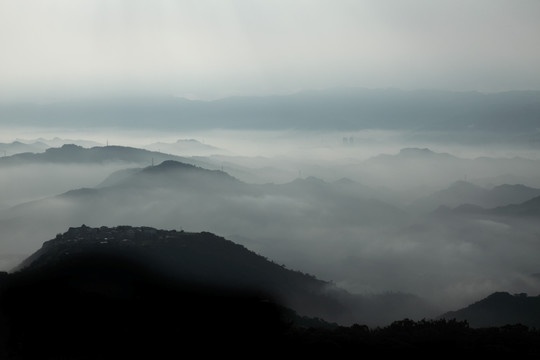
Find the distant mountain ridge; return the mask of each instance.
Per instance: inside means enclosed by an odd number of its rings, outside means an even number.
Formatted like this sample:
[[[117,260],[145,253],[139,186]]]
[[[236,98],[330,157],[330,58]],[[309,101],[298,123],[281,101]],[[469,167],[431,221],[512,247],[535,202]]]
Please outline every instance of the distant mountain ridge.
[[[451,213],[457,215],[468,215],[493,216],[499,216],[519,219],[520,218],[525,219],[539,217],[540,215],[540,196],[536,196],[536,197],[518,204],[513,204],[486,209],[480,206],[472,204],[463,204],[452,209],[443,205],[434,213],[447,214]]]
[[[40,141],[38,141],[31,143],[24,143],[20,141],[14,141],[10,143],[0,143],[0,156],[10,156],[18,153],[31,152],[42,152],[50,146]]]
[[[497,186],[491,189],[484,188],[466,181],[461,180],[454,183],[448,188],[437,192],[416,201],[411,207],[431,211],[442,205],[450,207],[456,207],[463,204],[469,204],[487,208],[492,208],[522,203],[540,195],[540,189],[533,188],[520,184],[505,184]]]
[[[504,174],[518,174],[511,183],[518,183],[539,188],[540,160],[520,157],[486,157],[464,158],[442,152],[438,152],[425,148],[405,148],[394,154],[382,154],[372,157],[353,167],[357,173],[362,173],[366,177],[372,177],[371,182],[375,182],[392,187],[401,186],[405,183],[408,187],[421,186],[435,186],[435,190],[444,188],[464,179],[481,179],[485,182],[496,181],[500,178],[511,177]],[[494,185],[504,185],[499,182]]]
[[[403,211],[383,201],[367,198],[360,194],[344,192],[340,187],[317,178],[311,177],[304,179],[297,179],[291,182],[283,184],[271,184],[255,185],[245,183],[220,170],[212,170],[174,160],[166,160],[160,164],[139,169],[126,170],[113,174],[114,179],[110,178],[98,187],[95,199],[102,197],[106,199],[123,194],[126,199],[131,197],[127,194],[137,187],[138,195],[155,191],[170,191],[170,198],[185,193],[191,197],[197,195],[200,204],[217,202],[222,199],[229,203],[232,195],[259,199],[268,196],[289,197],[311,203],[324,213],[327,221],[335,217],[338,220],[365,223],[378,223],[385,219],[391,218],[397,222],[402,221],[408,216]],[[83,193],[76,190],[69,193],[73,196]]]
[[[253,97],[234,97],[210,101],[193,101],[174,97],[152,98],[126,98],[67,101],[45,104],[6,104],[0,107],[0,116],[5,124],[28,125],[34,126],[46,123],[50,126],[74,125],[74,118],[87,126],[123,126],[127,124],[134,128],[155,128],[157,118],[162,129],[202,129],[215,128],[238,129],[273,129],[334,130],[389,129],[426,130],[474,133],[525,134],[535,132],[538,120],[537,115],[540,110],[540,91],[520,91],[493,93],[461,92],[418,90],[343,88],[298,93],[289,95]]]
[[[106,146],[87,148],[72,144],[66,144],[58,148],[49,148],[41,153],[21,153],[6,157],[0,158],[0,166],[5,165],[17,165],[39,163],[58,163],[62,164],[79,163],[95,163],[120,162],[146,164],[150,165],[154,161],[156,164],[166,160],[176,160],[191,163],[195,163],[196,161],[181,157],[142,149],[120,146]]]

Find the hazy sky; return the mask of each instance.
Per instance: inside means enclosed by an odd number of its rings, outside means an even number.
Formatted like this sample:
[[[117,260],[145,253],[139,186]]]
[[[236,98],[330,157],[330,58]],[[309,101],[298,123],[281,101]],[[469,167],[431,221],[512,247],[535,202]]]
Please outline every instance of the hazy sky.
[[[540,20],[540,1],[533,0],[198,0],[0,0],[0,98],[28,96],[43,98],[124,92],[169,94],[206,99],[238,94],[286,93],[304,89],[344,86],[416,88],[493,91],[516,89],[540,89]]]

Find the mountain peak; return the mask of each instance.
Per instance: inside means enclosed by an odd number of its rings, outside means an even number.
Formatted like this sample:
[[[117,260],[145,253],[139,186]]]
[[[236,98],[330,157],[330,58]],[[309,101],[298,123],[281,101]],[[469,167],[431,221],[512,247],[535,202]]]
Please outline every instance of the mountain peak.
[[[400,150],[399,154],[403,156],[431,156],[435,154],[437,154],[431,150],[427,148],[422,148],[424,149],[418,148],[404,148]]]
[[[46,152],[49,153],[57,152],[62,151],[75,151],[84,149],[83,147],[78,145],[72,144],[63,144],[62,146],[58,148],[52,147],[47,149]]]
[[[189,169],[197,169],[199,168],[193,165],[189,164],[188,164],[174,160],[166,160],[155,166],[146,167],[143,171],[147,172],[168,171],[172,170]]]
[[[216,179],[227,180],[227,184],[240,182],[237,179],[225,172],[220,170],[211,170],[174,160],[166,160],[157,165],[144,168],[141,172],[141,174],[151,175],[166,174],[172,174],[180,176],[191,174],[198,174],[205,175],[204,179],[209,180]],[[204,181],[201,177],[200,181]]]

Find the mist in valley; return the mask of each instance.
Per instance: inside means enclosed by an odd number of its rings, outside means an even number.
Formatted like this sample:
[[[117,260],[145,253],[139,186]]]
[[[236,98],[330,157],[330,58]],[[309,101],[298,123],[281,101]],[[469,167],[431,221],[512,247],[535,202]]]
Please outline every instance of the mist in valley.
[[[21,255],[4,261],[4,270],[16,265],[20,258],[37,250],[43,242],[71,227],[131,225],[191,231],[208,231],[230,239],[280,264],[315,275],[353,293],[368,295],[391,293],[415,294],[440,310],[458,308],[496,291],[537,293],[540,289],[538,262],[538,209],[521,205],[540,195],[540,162],[530,155],[531,149],[517,146],[503,150],[484,146],[467,150],[447,143],[438,146],[428,140],[415,147],[397,132],[372,131],[315,133],[304,132],[210,131],[204,141],[178,133],[178,140],[169,140],[172,134],[164,134],[160,146],[182,144],[189,156],[179,157],[182,153],[157,155],[144,149],[157,138],[130,137],[129,148],[114,144],[115,152],[143,151],[139,163],[99,157],[107,146],[101,146],[91,162],[85,152],[92,148],[66,146],[50,150],[81,153],[67,162],[62,155],[51,163],[44,160],[5,161],[1,169],[2,192],[1,239],[3,253]],[[519,204],[526,209],[518,215],[504,208],[511,204]],[[476,205],[473,211],[462,210],[464,204]],[[216,154],[207,154],[208,149],[215,149]]]
[[[380,322],[392,316],[423,318],[466,306],[496,291],[540,295],[540,49],[537,45],[539,3],[479,0],[473,5],[460,1],[328,1],[255,3],[238,0],[215,2],[156,1],[151,2],[51,1],[53,5],[33,0],[0,4],[0,160],[0,270],[11,271],[45,242],[81,224],[93,227],[127,225],[216,233],[288,268],[311,274],[338,288],[376,300]],[[387,310],[402,302],[401,313]]]

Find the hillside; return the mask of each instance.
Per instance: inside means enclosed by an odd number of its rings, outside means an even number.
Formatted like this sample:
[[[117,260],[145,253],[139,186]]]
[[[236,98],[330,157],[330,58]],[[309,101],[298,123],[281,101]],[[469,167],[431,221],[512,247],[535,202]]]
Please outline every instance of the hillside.
[[[248,250],[244,247],[207,232],[195,233],[174,230],[168,231],[145,227],[140,228],[126,226],[93,228],[82,226],[59,235],[53,240],[44,243],[43,247],[23,262],[17,269],[25,271],[32,271],[84,255],[114,256],[126,260],[135,261],[153,273],[184,282],[192,282],[220,288],[254,292],[264,294],[304,316],[322,318],[329,321],[344,324],[359,322],[371,325],[388,324],[396,318],[407,317],[420,318],[435,314],[436,310],[417,297],[408,294],[394,293],[366,296],[351,294],[329,282],[318,280],[314,276],[290,270]]]
[[[459,321],[467,321],[471,327],[492,327],[519,324],[531,327],[540,328],[540,296],[527,296],[527,294],[518,294],[512,295],[506,292],[496,292],[485,298],[462,309],[445,313],[441,318],[448,319],[455,319]]]
[[[303,226],[334,227],[343,225],[356,226],[360,224],[371,226],[387,222],[389,218],[397,225],[407,217],[402,211],[382,201],[367,199],[352,192],[338,191],[334,185],[323,181],[301,180],[287,184],[271,185],[254,185],[245,183],[219,170],[211,170],[172,160],[140,169],[123,170],[114,174],[95,188],[74,189],[59,195],[19,205],[0,215],[0,220],[6,219],[4,236],[8,242],[20,237],[21,231],[13,227],[20,221],[20,225],[25,224],[23,232],[37,224],[46,224],[39,228],[54,231],[51,236],[66,228],[84,223],[93,225],[142,224],[161,228],[184,227],[200,231],[207,230],[225,235],[236,234],[242,228],[243,235],[252,238],[271,234],[279,240],[288,238],[285,233],[278,236],[276,231],[281,232],[288,228],[299,228]],[[20,239],[19,245],[29,241],[32,234]],[[54,212],[45,210],[53,208]]]
[[[70,228],[66,233],[57,235],[55,239],[45,242],[42,248],[28,258],[18,267],[18,271],[27,272],[41,271],[80,259],[93,256],[117,259],[131,262],[152,273],[185,284],[190,284],[240,292],[246,291],[261,294],[300,311],[304,315],[314,315],[327,318],[334,317],[344,310],[338,301],[326,295],[331,293],[329,284],[306,274],[289,270],[266,259],[248,250],[244,247],[210,233],[191,233],[173,230],[169,231],[145,227],[131,227],[127,226],[92,228],[84,226],[76,228]],[[87,284],[79,283],[83,289]]]
[[[519,204],[515,204],[504,206],[498,207],[488,211],[492,214],[502,216],[510,216],[526,218],[534,218],[540,216],[540,196],[537,196],[529,200]]]
[[[289,320],[296,318],[295,314],[279,305],[276,299],[285,290],[297,289],[297,293],[305,295],[322,282],[297,272],[292,272],[272,263],[240,246],[208,233],[194,234],[145,228],[118,227],[114,228],[91,228],[83,226],[74,228],[46,243],[13,274],[3,274],[0,280],[0,357],[17,359],[36,358],[67,358],[71,359],[120,358],[127,356],[163,357],[179,351],[194,351],[204,354],[217,347],[222,351],[243,353],[240,340],[257,347],[264,346],[281,341]]]
[[[445,354],[495,354],[501,351],[514,355],[538,355],[539,334],[522,326],[508,326],[483,332],[472,329],[466,323],[453,320],[398,320],[383,328],[369,328],[360,322],[347,327],[296,314],[288,306],[303,312],[340,307],[345,316],[354,316],[339,299],[346,293],[331,289],[330,284],[303,273],[286,269],[239,245],[212,234],[127,226],[91,228],[83,225],[56,236],[30,257],[13,274],[0,273],[0,356],[7,359],[48,358],[93,359],[114,359],[137,356],[152,357],[167,357],[193,351],[203,355],[218,353],[252,357],[253,353],[262,350],[268,355],[342,355],[358,352],[368,355],[385,354],[432,354],[443,347],[449,347]],[[377,298],[377,306],[390,312],[395,303],[387,298]],[[364,305],[361,298],[348,297]]]

